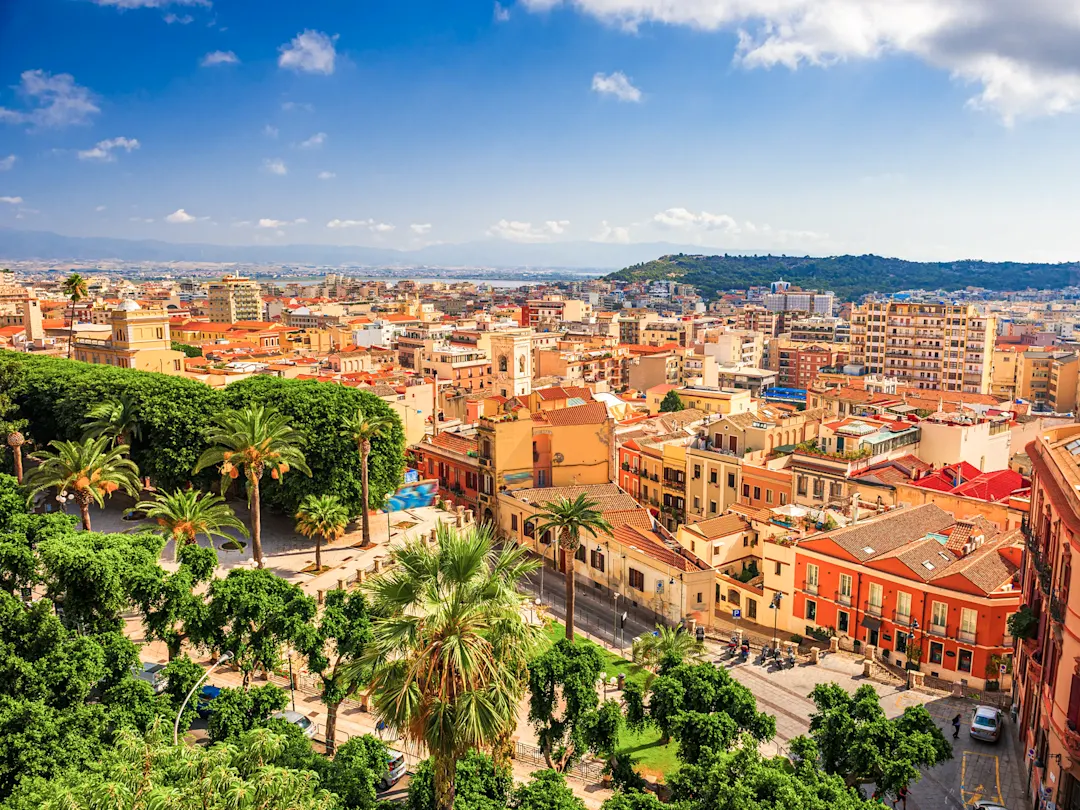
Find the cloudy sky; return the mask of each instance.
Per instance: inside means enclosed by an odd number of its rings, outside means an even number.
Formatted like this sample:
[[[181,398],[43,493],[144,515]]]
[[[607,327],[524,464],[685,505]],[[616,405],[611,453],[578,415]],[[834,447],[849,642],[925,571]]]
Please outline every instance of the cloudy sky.
[[[670,242],[722,249],[803,253],[876,252],[913,258],[1080,259],[1080,9],[1074,0],[420,0],[311,0],[0,0],[0,225],[87,235],[243,244],[304,242],[399,247],[472,240]]]

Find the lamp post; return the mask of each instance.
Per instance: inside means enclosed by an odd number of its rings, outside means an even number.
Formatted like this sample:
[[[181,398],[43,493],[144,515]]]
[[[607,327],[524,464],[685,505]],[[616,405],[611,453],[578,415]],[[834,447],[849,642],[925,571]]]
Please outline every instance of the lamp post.
[[[918,620],[912,619],[910,626],[910,630],[907,635],[907,652],[905,664],[905,668],[907,676],[907,689],[911,690],[911,670],[910,651],[914,642],[915,637],[915,633],[919,628]]]
[[[67,513],[67,503],[73,501],[75,497],[74,494],[70,494],[65,490],[58,493],[55,497],[59,504],[62,512],[65,514]]]
[[[232,653],[225,651],[218,659],[195,684],[187,694],[177,714],[174,724],[174,744],[178,744],[179,725],[182,714],[195,691],[204,683],[218,666],[232,659]]]
[[[773,641],[774,645],[777,645],[778,613],[782,597],[782,593],[778,591],[773,596],[770,606],[774,611],[774,630]],[[778,646],[774,646],[774,649],[778,649]]]

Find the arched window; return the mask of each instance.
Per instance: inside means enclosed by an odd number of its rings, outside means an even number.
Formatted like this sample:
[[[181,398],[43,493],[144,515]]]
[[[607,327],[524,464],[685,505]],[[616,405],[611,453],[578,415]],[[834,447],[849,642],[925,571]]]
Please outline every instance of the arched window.
[[[508,361],[506,355],[500,355],[498,363],[500,372],[507,372],[508,368]]]
[[[526,368],[526,358],[523,354],[519,358],[518,364],[520,373],[524,373]]]

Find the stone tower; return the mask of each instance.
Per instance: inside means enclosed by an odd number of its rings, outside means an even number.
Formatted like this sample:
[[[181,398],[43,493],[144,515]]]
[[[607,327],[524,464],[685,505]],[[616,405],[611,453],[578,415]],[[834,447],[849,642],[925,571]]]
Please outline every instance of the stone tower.
[[[529,333],[513,332],[496,332],[491,335],[492,386],[494,393],[508,398],[526,396],[532,392],[533,365],[531,337]]]

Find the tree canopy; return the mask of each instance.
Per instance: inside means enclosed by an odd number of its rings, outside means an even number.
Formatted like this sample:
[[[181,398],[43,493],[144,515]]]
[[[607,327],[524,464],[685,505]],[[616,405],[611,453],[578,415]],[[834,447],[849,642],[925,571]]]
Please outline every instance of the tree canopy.
[[[682,411],[685,407],[681,398],[676,390],[671,390],[666,393],[661,402],[659,407],[660,413],[666,413]]]

